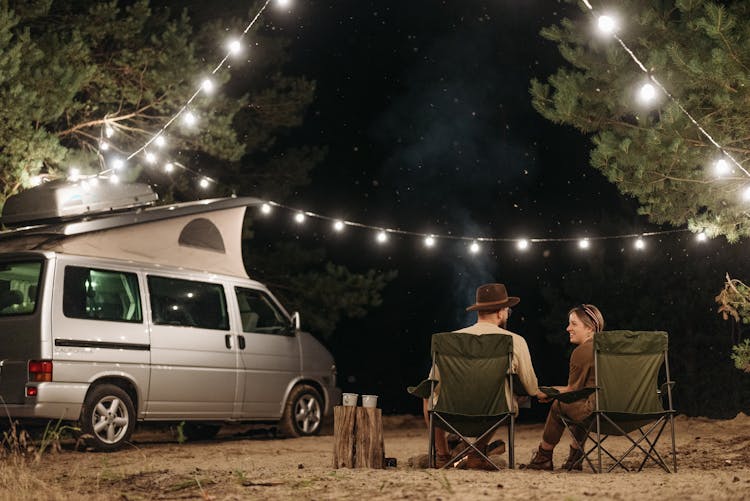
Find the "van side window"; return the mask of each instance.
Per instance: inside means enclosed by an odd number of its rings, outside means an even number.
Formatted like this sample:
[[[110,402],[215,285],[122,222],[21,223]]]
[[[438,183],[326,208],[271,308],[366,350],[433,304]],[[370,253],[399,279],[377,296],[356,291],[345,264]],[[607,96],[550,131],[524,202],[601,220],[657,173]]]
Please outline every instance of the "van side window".
[[[241,319],[243,332],[249,332],[275,334],[285,334],[289,333],[290,322],[281,312],[267,295],[261,291],[251,289],[235,287]]]
[[[224,290],[222,284],[216,284],[185,280],[154,276],[148,276],[148,283],[153,323],[160,325],[167,325],[195,327],[206,329],[229,330],[229,323]]]
[[[136,273],[88,268],[73,266],[66,266],[64,275],[63,312],[65,316],[71,318],[140,323],[143,319],[138,281]]]
[[[42,261],[30,261],[22,262],[16,262],[0,263],[0,317],[29,314],[33,313],[35,310],[42,267]]]

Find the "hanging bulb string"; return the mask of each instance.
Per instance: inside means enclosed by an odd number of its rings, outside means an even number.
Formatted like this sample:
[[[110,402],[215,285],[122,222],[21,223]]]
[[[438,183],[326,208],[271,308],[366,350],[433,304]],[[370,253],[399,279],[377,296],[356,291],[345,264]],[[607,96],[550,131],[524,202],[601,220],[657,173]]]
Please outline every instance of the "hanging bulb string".
[[[145,150],[159,137],[163,135],[176,119],[180,117],[189,107],[201,92],[205,90],[203,81],[201,84],[177,112],[173,114],[167,122],[161,127],[157,133],[153,135],[141,146],[126,157],[126,160],[130,160],[137,155]],[[266,0],[252,19],[243,30],[239,40],[242,40],[244,37],[255,24],[272,0]],[[230,48],[209,75],[215,75],[221,69],[232,54],[232,50]],[[107,174],[113,170],[111,167],[100,172],[100,175]]]
[[[613,30],[610,34],[620,45],[642,71],[646,74],[650,81],[654,83],[678,108],[694,125],[702,135],[722,153],[727,158],[743,172],[748,177],[750,177],[750,172],[737,160],[717,141],[705,129],[679,101],[646,67],[618,34]],[[595,17],[595,10],[588,0],[581,0],[589,10],[592,16]]]
[[[531,243],[572,242],[583,240],[596,241],[627,239],[691,232],[686,228],[636,233],[585,237],[534,238],[510,237],[489,237],[428,233],[372,225],[338,218],[310,211],[306,211],[273,201],[266,201],[267,204],[284,209],[296,214],[302,214],[306,216],[332,223],[340,222],[344,225],[368,230],[381,231],[391,234],[433,239],[475,242],[514,242],[525,241]]]

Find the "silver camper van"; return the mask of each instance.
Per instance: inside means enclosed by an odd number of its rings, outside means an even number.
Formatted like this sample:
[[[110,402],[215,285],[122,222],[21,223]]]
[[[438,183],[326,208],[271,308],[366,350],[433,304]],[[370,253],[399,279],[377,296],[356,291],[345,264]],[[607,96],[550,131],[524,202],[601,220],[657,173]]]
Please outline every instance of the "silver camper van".
[[[91,445],[99,450],[114,451],[128,442],[137,421],[185,421],[188,436],[210,437],[225,422],[276,422],[283,433],[292,436],[315,435],[339,396],[333,357],[315,338],[299,329],[299,315],[290,315],[264,285],[248,278],[242,265],[239,234],[245,207],[260,204],[257,199],[233,198],[167,206],[130,208],[93,217],[88,212],[54,221],[60,210],[40,216],[46,223],[0,233],[0,396],[3,413],[14,419],[74,420]],[[11,204],[7,214],[15,225],[24,222],[16,216],[23,204]]]

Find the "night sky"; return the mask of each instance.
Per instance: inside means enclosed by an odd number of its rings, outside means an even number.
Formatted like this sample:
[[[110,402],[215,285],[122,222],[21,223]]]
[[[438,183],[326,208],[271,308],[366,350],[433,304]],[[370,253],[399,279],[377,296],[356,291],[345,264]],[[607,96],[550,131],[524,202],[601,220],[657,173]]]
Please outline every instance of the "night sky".
[[[304,75],[317,81],[317,96],[302,126],[281,139],[291,145],[327,145],[329,154],[312,173],[312,183],[283,203],[300,209],[376,226],[436,234],[506,237],[582,237],[660,230],[636,213],[637,202],[622,195],[588,164],[589,139],[572,129],[547,122],[532,109],[528,90],[530,79],[547,77],[563,62],[554,45],[538,36],[540,29],[568,16],[580,16],[580,10],[555,0],[435,1],[293,1],[290,13],[268,12],[266,20],[293,43],[287,73]],[[478,256],[469,255],[466,243],[441,240],[428,251],[419,238],[392,235],[387,245],[377,246],[374,232],[350,228],[342,235],[332,233],[327,223],[311,220],[301,229],[290,223],[291,215],[279,211],[256,227],[259,242],[294,239],[312,247],[324,247],[331,259],[358,271],[370,268],[398,270],[399,276],[385,289],[384,304],[363,319],[345,321],[327,343],[336,357],[343,391],[379,394],[385,412],[419,412],[420,403],[405,393],[405,386],[417,383],[429,370],[429,335],[474,323],[475,315],[464,312],[480,283],[504,281],[510,294],[522,297],[508,327],[526,337],[542,384],[564,384],[567,370],[567,310],[576,303],[591,302],[601,307],[610,328],[686,330],[690,325],[705,325],[720,342],[700,341],[675,363],[685,378],[694,371],[689,353],[711,350],[728,365],[729,326],[720,324],[713,301],[727,272],[747,275],[747,243],[729,247],[723,239],[700,245],[687,233],[649,240],[646,252],[634,252],[631,241],[597,242],[585,253],[571,243],[534,244],[527,253],[519,253],[511,243],[485,244]],[[537,405],[524,419],[540,419],[547,407]],[[247,14],[233,3],[228,14]]]

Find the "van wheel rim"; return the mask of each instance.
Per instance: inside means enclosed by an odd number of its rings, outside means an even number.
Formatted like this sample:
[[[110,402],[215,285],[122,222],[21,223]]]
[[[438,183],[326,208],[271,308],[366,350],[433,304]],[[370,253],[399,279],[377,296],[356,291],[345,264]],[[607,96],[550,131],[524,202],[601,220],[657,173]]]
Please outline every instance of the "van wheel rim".
[[[307,434],[314,433],[320,425],[322,413],[320,405],[318,401],[314,396],[308,395],[304,395],[298,400],[295,411],[295,419],[298,429],[303,433]]]
[[[107,444],[114,444],[123,439],[127,432],[129,424],[129,416],[127,408],[123,401],[114,396],[108,396],[101,399],[96,405],[92,414],[92,428],[97,439]]]

